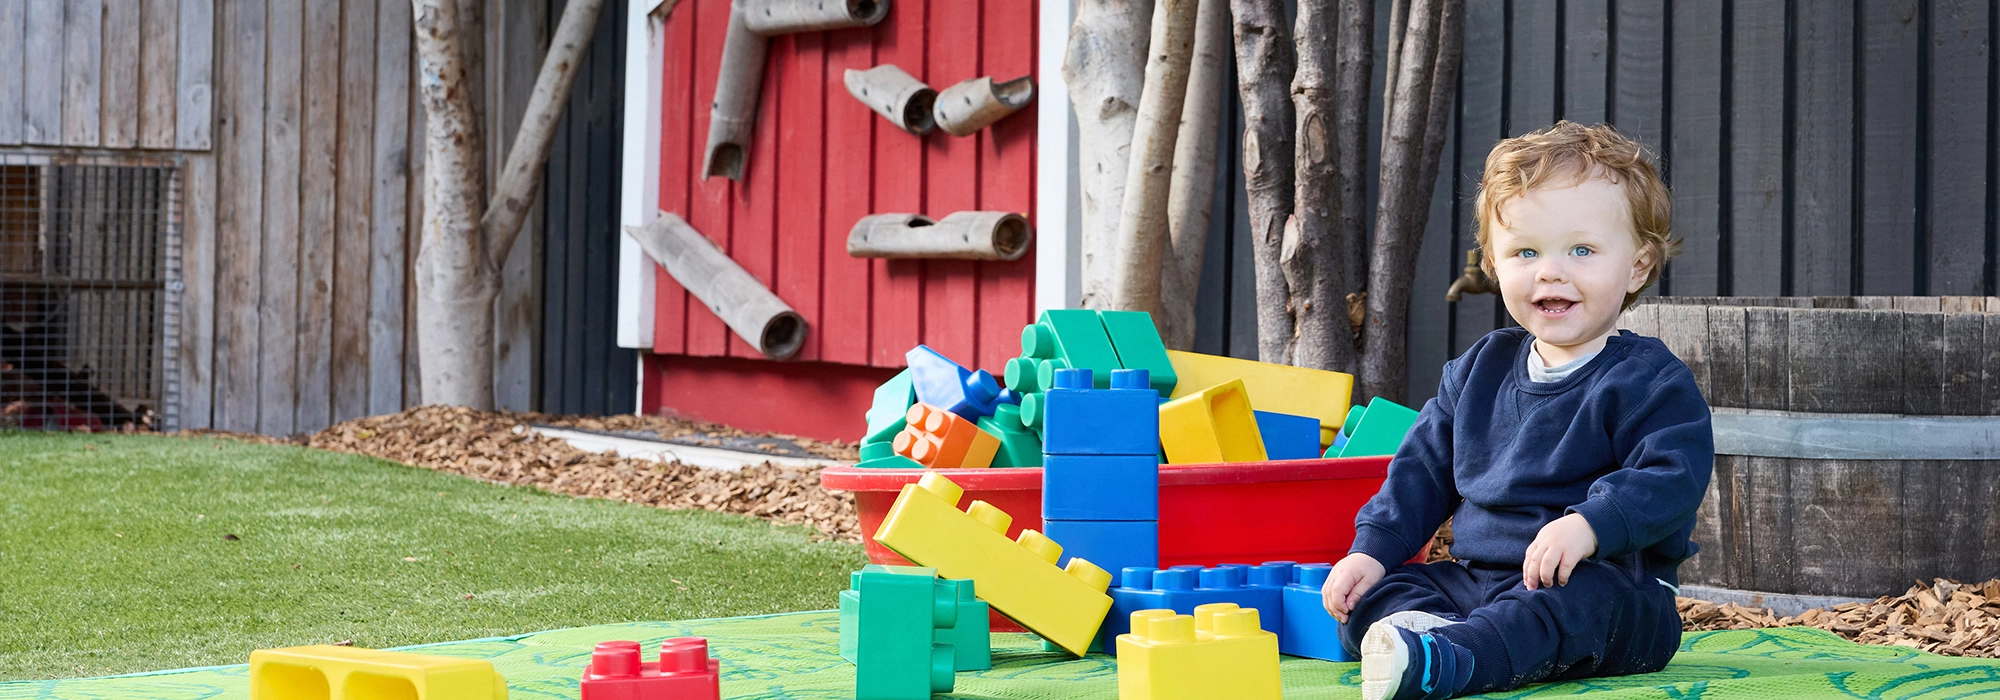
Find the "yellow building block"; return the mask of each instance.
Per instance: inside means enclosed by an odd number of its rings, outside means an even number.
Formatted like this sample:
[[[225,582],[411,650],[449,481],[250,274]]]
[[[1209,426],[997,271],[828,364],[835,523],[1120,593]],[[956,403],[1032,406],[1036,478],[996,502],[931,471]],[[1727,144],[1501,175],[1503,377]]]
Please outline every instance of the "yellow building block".
[[[1331,444],[1348,410],[1354,381],[1352,375],[1338,372],[1303,368],[1188,352],[1168,350],[1167,355],[1178,376],[1178,382],[1170,398],[1179,398],[1234,379],[1242,379],[1257,410],[1315,417],[1321,421],[1321,448]]]
[[[1265,461],[1267,456],[1243,380],[1230,380],[1162,404],[1159,409],[1160,439],[1169,464]]]
[[[977,596],[1011,619],[1080,657],[1086,652],[1112,603],[1106,592],[1112,575],[1082,558],[1072,558],[1066,570],[1056,566],[1062,547],[1033,529],[1023,530],[1016,541],[1005,537],[1012,516],[984,501],[974,501],[966,511],[956,509],[964,490],[937,472],[926,472],[917,484],[905,485],[873,539],[919,565],[937,569],[940,578],[972,579]]]
[[[253,651],[250,658],[250,700],[504,700],[508,694],[504,678],[487,661],[325,645]]]
[[[1117,637],[1119,700],[1210,700],[1221,697],[1236,700],[1279,700],[1281,694],[1277,635],[1260,628],[1257,609],[1241,609],[1233,602],[1198,606],[1193,616],[1179,615],[1170,610],[1144,610],[1131,614],[1132,632]]]

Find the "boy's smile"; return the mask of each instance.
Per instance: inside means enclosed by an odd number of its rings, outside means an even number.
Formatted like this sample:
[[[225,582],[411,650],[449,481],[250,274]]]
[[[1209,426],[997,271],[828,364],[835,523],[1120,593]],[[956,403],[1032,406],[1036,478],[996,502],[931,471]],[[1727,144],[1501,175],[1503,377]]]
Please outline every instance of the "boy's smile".
[[[1600,350],[1614,330],[1626,296],[1644,287],[1652,262],[1639,250],[1623,186],[1594,175],[1572,185],[1556,188],[1538,188],[1503,203],[1492,226],[1489,255],[1509,314],[1536,338],[1535,348],[1547,365],[1555,366]]]

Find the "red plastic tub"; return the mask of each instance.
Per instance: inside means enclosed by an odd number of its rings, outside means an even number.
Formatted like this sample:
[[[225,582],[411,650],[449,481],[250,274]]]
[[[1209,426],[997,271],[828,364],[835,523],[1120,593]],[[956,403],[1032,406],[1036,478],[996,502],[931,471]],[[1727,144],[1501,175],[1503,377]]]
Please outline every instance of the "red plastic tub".
[[[1381,486],[1390,457],[1376,457],[1160,466],[1160,566],[1183,564],[1254,563],[1272,560],[1311,562],[1337,561],[1351,546],[1355,513]],[[1013,516],[1008,535],[1013,538],[1024,528],[1041,529],[1041,468],[993,468],[939,471],[965,490],[961,510],[974,500],[984,500]],[[830,468],[821,471],[823,487],[855,493],[863,534],[872,535],[904,485],[915,483],[925,470]],[[869,562],[887,564],[910,563],[865,536]]]

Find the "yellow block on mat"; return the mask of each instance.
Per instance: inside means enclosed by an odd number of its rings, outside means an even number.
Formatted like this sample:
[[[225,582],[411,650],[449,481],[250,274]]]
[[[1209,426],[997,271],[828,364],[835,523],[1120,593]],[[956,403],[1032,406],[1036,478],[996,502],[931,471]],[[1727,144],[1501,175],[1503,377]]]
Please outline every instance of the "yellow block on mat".
[[[1260,629],[1257,609],[1241,609],[1231,602],[1197,606],[1194,616],[1178,615],[1170,610],[1144,610],[1131,614],[1132,632],[1117,637],[1119,700],[1208,700],[1225,697],[1240,700],[1279,700],[1281,692],[1277,635]]]
[[[1257,410],[1313,417],[1322,421],[1321,446],[1330,445],[1348,410],[1353,386],[1353,376],[1349,374],[1187,352],[1168,350],[1167,354],[1179,379],[1171,398],[1179,398],[1234,379],[1241,379],[1249,393],[1250,400]]]
[[[487,661],[325,645],[253,651],[250,658],[250,700],[504,700],[507,695],[505,680]]]
[[[1112,603],[1106,592],[1112,577],[1108,572],[1081,558],[1072,558],[1066,570],[1056,567],[1062,547],[1035,530],[1023,530],[1017,541],[1005,537],[1012,516],[984,501],[974,501],[966,512],[957,509],[963,489],[936,472],[926,472],[917,484],[905,485],[873,539],[921,566],[935,568],[941,578],[973,579],[976,595],[1013,620],[1080,657],[1085,654]]]
[[[1243,380],[1230,380],[1162,404],[1159,409],[1160,440],[1169,464],[1265,461],[1267,456]]]

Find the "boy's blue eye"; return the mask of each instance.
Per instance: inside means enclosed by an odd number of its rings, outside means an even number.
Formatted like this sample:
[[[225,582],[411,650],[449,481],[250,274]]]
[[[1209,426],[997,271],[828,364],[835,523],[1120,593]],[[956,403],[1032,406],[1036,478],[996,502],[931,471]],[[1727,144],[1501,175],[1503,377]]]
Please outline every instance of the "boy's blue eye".
[[[1523,258],[1533,258],[1537,256],[1536,251],[1529,249],[1524,249],[1517,252],[1516,255]]]
[[[1586,246],[1579,245],[1572,248],[1572,254],[1581,257],[1591,255],[1592,251]]]

